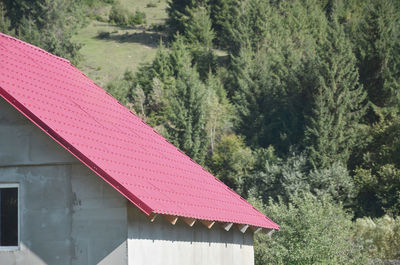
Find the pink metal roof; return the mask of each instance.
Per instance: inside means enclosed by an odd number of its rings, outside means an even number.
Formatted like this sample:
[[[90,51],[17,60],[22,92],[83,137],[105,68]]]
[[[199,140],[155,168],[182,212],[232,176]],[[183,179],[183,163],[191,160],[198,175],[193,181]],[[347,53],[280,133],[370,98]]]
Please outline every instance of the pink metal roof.
[[[252,225],[267,228],[279,229],[279,226],[258,211],[242,198],[184,154],[82,73],[68,61],[48,53],[41,49],[4,34],[0,34],[0,95],[66,149],[148,215],[152,213],[166,214],[208,220]]]

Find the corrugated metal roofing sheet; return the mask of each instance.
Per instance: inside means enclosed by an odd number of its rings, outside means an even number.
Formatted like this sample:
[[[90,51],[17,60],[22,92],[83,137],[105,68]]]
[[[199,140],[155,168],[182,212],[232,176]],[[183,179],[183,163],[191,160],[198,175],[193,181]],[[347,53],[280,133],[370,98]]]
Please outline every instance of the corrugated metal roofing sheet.
[[[72,65],[66,60],[50,54],[39,48],[0,33],[0,95],[60,144],[147,214],[153,213],[166,214],[208,220],[252,225],[266,228],[279,229],[279,226],[266,217],[238,195],[171,144]]]

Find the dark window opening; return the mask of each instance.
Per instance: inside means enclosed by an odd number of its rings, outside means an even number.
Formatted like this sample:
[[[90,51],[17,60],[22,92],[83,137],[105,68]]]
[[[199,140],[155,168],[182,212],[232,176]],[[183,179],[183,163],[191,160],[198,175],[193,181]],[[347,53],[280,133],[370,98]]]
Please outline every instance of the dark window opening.
[[[0,187],[0,246],[18,246],[18,187]]]

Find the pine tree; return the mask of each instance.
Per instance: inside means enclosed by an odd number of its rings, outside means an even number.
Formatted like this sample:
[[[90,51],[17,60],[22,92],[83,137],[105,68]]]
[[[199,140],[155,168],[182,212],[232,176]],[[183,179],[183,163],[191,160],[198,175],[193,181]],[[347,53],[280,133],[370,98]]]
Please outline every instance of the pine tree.
[[[204,84],[200,80],[196,69],[191,67],[191,56],[182,40],[179,37],[172,46],[171,58],[176,74],[176,84],[172,91],[170,91],[169,110],[167,117],[166,130],[168,139],[179,148],[196,161],[200,163],[204,162],[207,145],[207,136],[205,128],[206,122],[205,111],[205,95],[206,93]]]
[[[194,0],[168,0],[168,6],[167,10],[168,16],[167,24],[170,30],[171,36],[173,36],[178,33],[183,35],[185,32],[185,24],[188,20],[188,16],[189,10],[195,8],[199,6],[205,6],[206,0],[202,0],[198,1]]]
[[[84,17],[79,6],[79,0],[73,0],[71,1],[61,0],[41,1],[37,0],[4,0],[3,5],[6,11],[6,15],[10,22],[9,28],[10,32],[18,38],[40,47],[52,53],[70,60],[76,64],[80,58],[79,50],[81,46],[71,40],[72,35],[79,26],[83,23]]]
[[[373,109],[379,115],[379,108],[386,107],[398,107],[400,100],[400,6],[391,0],[372,0],[370,1],[365,1],[359,10],[360,14],[360,19],[354,23],[357,25],[350,29],[349,35],[352,39],[356,47],[356,54],[358,61],[360,76],[360,81],[364,86],[368,94],[368,98],[375,108]],[[373,114],[368,117],[371,122],[377,121]]]
[[[237,25],[240,12],[240,8],[242,0],[209,0],[210,17],[213,25],[213,29],[216,34],[216,41],[219,46],[224,49],[228,49],[232,45],[232,41],[234,36],[234,29]]]
[[[365,93],[358,81],[358,72],[356,66],[356,60],[352,50],[351,44],[345,35],[342,28],[335,19],[328,28],[327,34],[327,38],[319,48],[316,56],[309,61],[307,68],[309,76],[305,85],[309,91],[310,99],[313,103],[312,112],[309,114],[307,127],[305,133],[305,141],[310,157],[310,161],[313,166],[318,168],[330,166],[336,162],[346,163],[349,157],[351,149],[354,145],[357,134],[358,125],[364,112],[363,104],[365,100]]]
[[[201,6],[186,10],[188,14],[188,19],[185,25],[185,29],[183,37],[186,43],[190,49],[193,57],[193,64],[196,65],[196,68],[199,73],[202,80],[205,80],[210,70],[214,70],[216,67],[216,57],[212,50],[213,42],[215,35],[212,29],[212,24],[207,10],[204,6]]]

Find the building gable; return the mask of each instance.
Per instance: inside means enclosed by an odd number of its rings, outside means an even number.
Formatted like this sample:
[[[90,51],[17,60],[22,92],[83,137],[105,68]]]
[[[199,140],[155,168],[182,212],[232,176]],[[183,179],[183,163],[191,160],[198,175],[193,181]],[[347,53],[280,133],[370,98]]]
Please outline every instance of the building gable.
[[[279,229],[279,226],[258,211],[238,195],[167,141],[149,126],[94,83],[66,60],[50,54],[38,48],[6,35],[0,33],[0,95],[47,134],[149,216],[157,214],[180,217],[192,218],[210,222],[214,221],[243,224],[270,229]]]

